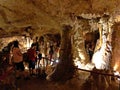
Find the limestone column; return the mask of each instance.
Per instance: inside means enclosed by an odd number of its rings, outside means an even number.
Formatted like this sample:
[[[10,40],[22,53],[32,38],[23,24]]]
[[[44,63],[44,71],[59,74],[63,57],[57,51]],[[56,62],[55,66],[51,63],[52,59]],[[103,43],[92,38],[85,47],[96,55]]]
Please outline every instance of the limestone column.
[[[72,54],[71,49],[72,51],[71,42],[71,30],[72,28],[70,26],[66,25],[62,27],[64,28],[63,29],[61,33],[61,45],[60,56],[60,60],[54,71],[49,75],[48,74],[47,79],[52,80],[58,80],[56,81],[61,80],[63,81],[68,79],[72,77],[74,73],[74,66],[72,58]]]
[[[87,23],[89,22],[84,19],[80,20],[78,20],[73,29],[74,33],[73,40],[74,45],[73,43],[73,52],[74,54],[73,55],[75,63],[76,65],[78,61],[78,64],[80,61],[80,63],[85,65],[85,64],[89,62],[89,58],[86,51],[85,46],[85,42],[84,38],[83,31],[87,29],[86,28],[88,24]],[[79,68],[79,63],[78,66]]]
[[[111,66],[113,67],[114,71],[116,71],[120,72],[120,23],[115,23],[113,26],[113,31],[112,44],[113,49],[112,47],[113,50],[112,53],[112,57]]]

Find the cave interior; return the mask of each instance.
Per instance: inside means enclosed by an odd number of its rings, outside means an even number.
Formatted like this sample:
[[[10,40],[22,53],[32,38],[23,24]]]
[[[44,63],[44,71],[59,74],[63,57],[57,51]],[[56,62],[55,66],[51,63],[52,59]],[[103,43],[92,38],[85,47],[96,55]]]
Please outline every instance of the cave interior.
[[[37,43],[38,45],[37,49],[42,55],[42,59],[39,64],[37,61],[35,66],[36,70],[41,69],[39,73],[36,71],[36,74],[40,74],[45,73],[45,77],[44,77],[46,81],[55,81],[57,89],[48,89],[51,90],[62,90],[63,87],[70,90],[88,90],[88,88],[91,90],[111,90],[115,89],[120,88],[120,49],[119,51],[120,45],[120,4],[120,0],[98,0],[100,1],[94,0],[36,0],[0,0],[0,80],[1,90],[4,88],[3,86],[10,83],[9,81],[4,80],[2,76],[5,76],[5,72],[7,73],[13,67],[11,62],[12,58],[12,54],[11,49],[14,41],[19,41],[19,47],[23,55],[24,66],[27,75],[29,72],[28,63],[28,59],[26,55],[27,50],[30,48],[32,43]],[[49,51],[51,46],[53,46],[53,50],[54,52],[52,56],[49,55]],[[64,83],[64,85],[58,84],[58,82]],[[19,85],[22,82],[18,81]],[[69,87],[74,84],[74,87]],[[50,86],[55,87],[52,85],[48,85]]]

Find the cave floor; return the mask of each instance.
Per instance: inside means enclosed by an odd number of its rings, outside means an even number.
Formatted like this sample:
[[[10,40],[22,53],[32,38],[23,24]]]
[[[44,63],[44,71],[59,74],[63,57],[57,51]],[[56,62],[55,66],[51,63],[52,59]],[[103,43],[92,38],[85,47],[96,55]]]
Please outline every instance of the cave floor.
[[[89,72],[79,71],[79,74],[77,74],[71,79],[65,82],[55,82],[46,80],[46,77],[45,76],[41,74],[38,76],[31,76],[30,79],[26,80],[22,78],[21,79],[17,79],[10,80],[11,83],[14,80],[15,80],[14,83],[14,88],[10,89],[8,85],[6,88],[6,85],[0,86],[0,90],[120,90],[120,80],[118,83],[118,80],[115,78],[111,78],[111,81],[105,81],[108,80],[103,78],[107,78],[106,76],[102,77],[101,75],[95,75],[94,79]],[[13,74],[12,76],[14,77]],[[115,81],[117,80],[117,82]],[[102,79],[99,79],[100,78]]]
[[[23,80],[25,79],[16,80],[16,84],[18,88],[17,90],[120,90],[120,89],[119,83],[117,84],[113,82],[106,88],[104,87],[106,86],[101,87],[101,85],[97,87],[96,85],[91,83],[90,81],[83,83],[85,81],[79,80],[79,82],[77,81],[76,80],[65,82],[67,83],[58,83],[50,81],[48,81],[40,77],[33,77],[31,78],[29,79],[31,80]],[[78,82],[77,84],[79,83],[79,85],[77,85],[73,83],[76,82],[74,83]],[[97,80],[96,83],[98,83]]]

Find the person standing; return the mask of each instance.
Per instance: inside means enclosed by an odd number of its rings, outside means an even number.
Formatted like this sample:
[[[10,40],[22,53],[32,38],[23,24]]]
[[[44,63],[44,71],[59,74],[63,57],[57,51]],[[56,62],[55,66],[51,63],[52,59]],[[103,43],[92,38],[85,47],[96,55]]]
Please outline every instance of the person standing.
[[[27,50],[27,53],[29,61],[29,69],[30,75],[35,75],[35,71],[36,57],[37,57],[36,52],[36,44],[34,42],[31,46],[31,48]]]
[[[24,67],[23,60],[23,56],[19,47],[19,43],[16,39],[16,41],[14,41],[12,50],[13,58],[13,62],[16,69],[16,78],[18,79],[22,76],[20,75],[24,75]]]

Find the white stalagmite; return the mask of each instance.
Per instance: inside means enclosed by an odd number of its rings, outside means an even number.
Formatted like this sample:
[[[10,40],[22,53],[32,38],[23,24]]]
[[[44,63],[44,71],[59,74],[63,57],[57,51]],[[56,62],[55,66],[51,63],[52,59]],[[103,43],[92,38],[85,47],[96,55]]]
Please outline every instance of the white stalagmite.
[[[112,51],[110,43],[108,42],[105,43],[103,43],[100,49],[94,53],[96,54],[93,55],[92,62],[96,65],[94,66],[98,69],[103,69],[101,70],[106,69],[108,70],[109,68],[109,62],[111,55],[111,49]]]
[[[100,37],[101,35],[100,39],[102,36],[102,43],[100,47],[94,54],[92,58],[92,63],[94,63],[96,68],[97,69],[104,70],[104,69],[108,70],[110,67],[110,62],[112,49],[111,42],[112,30],[110,30],[111,25],[107,24],[103,24],[105,25],[101,25],[103,26],[101,30],[103,30],[99,33],[101,33]]]

